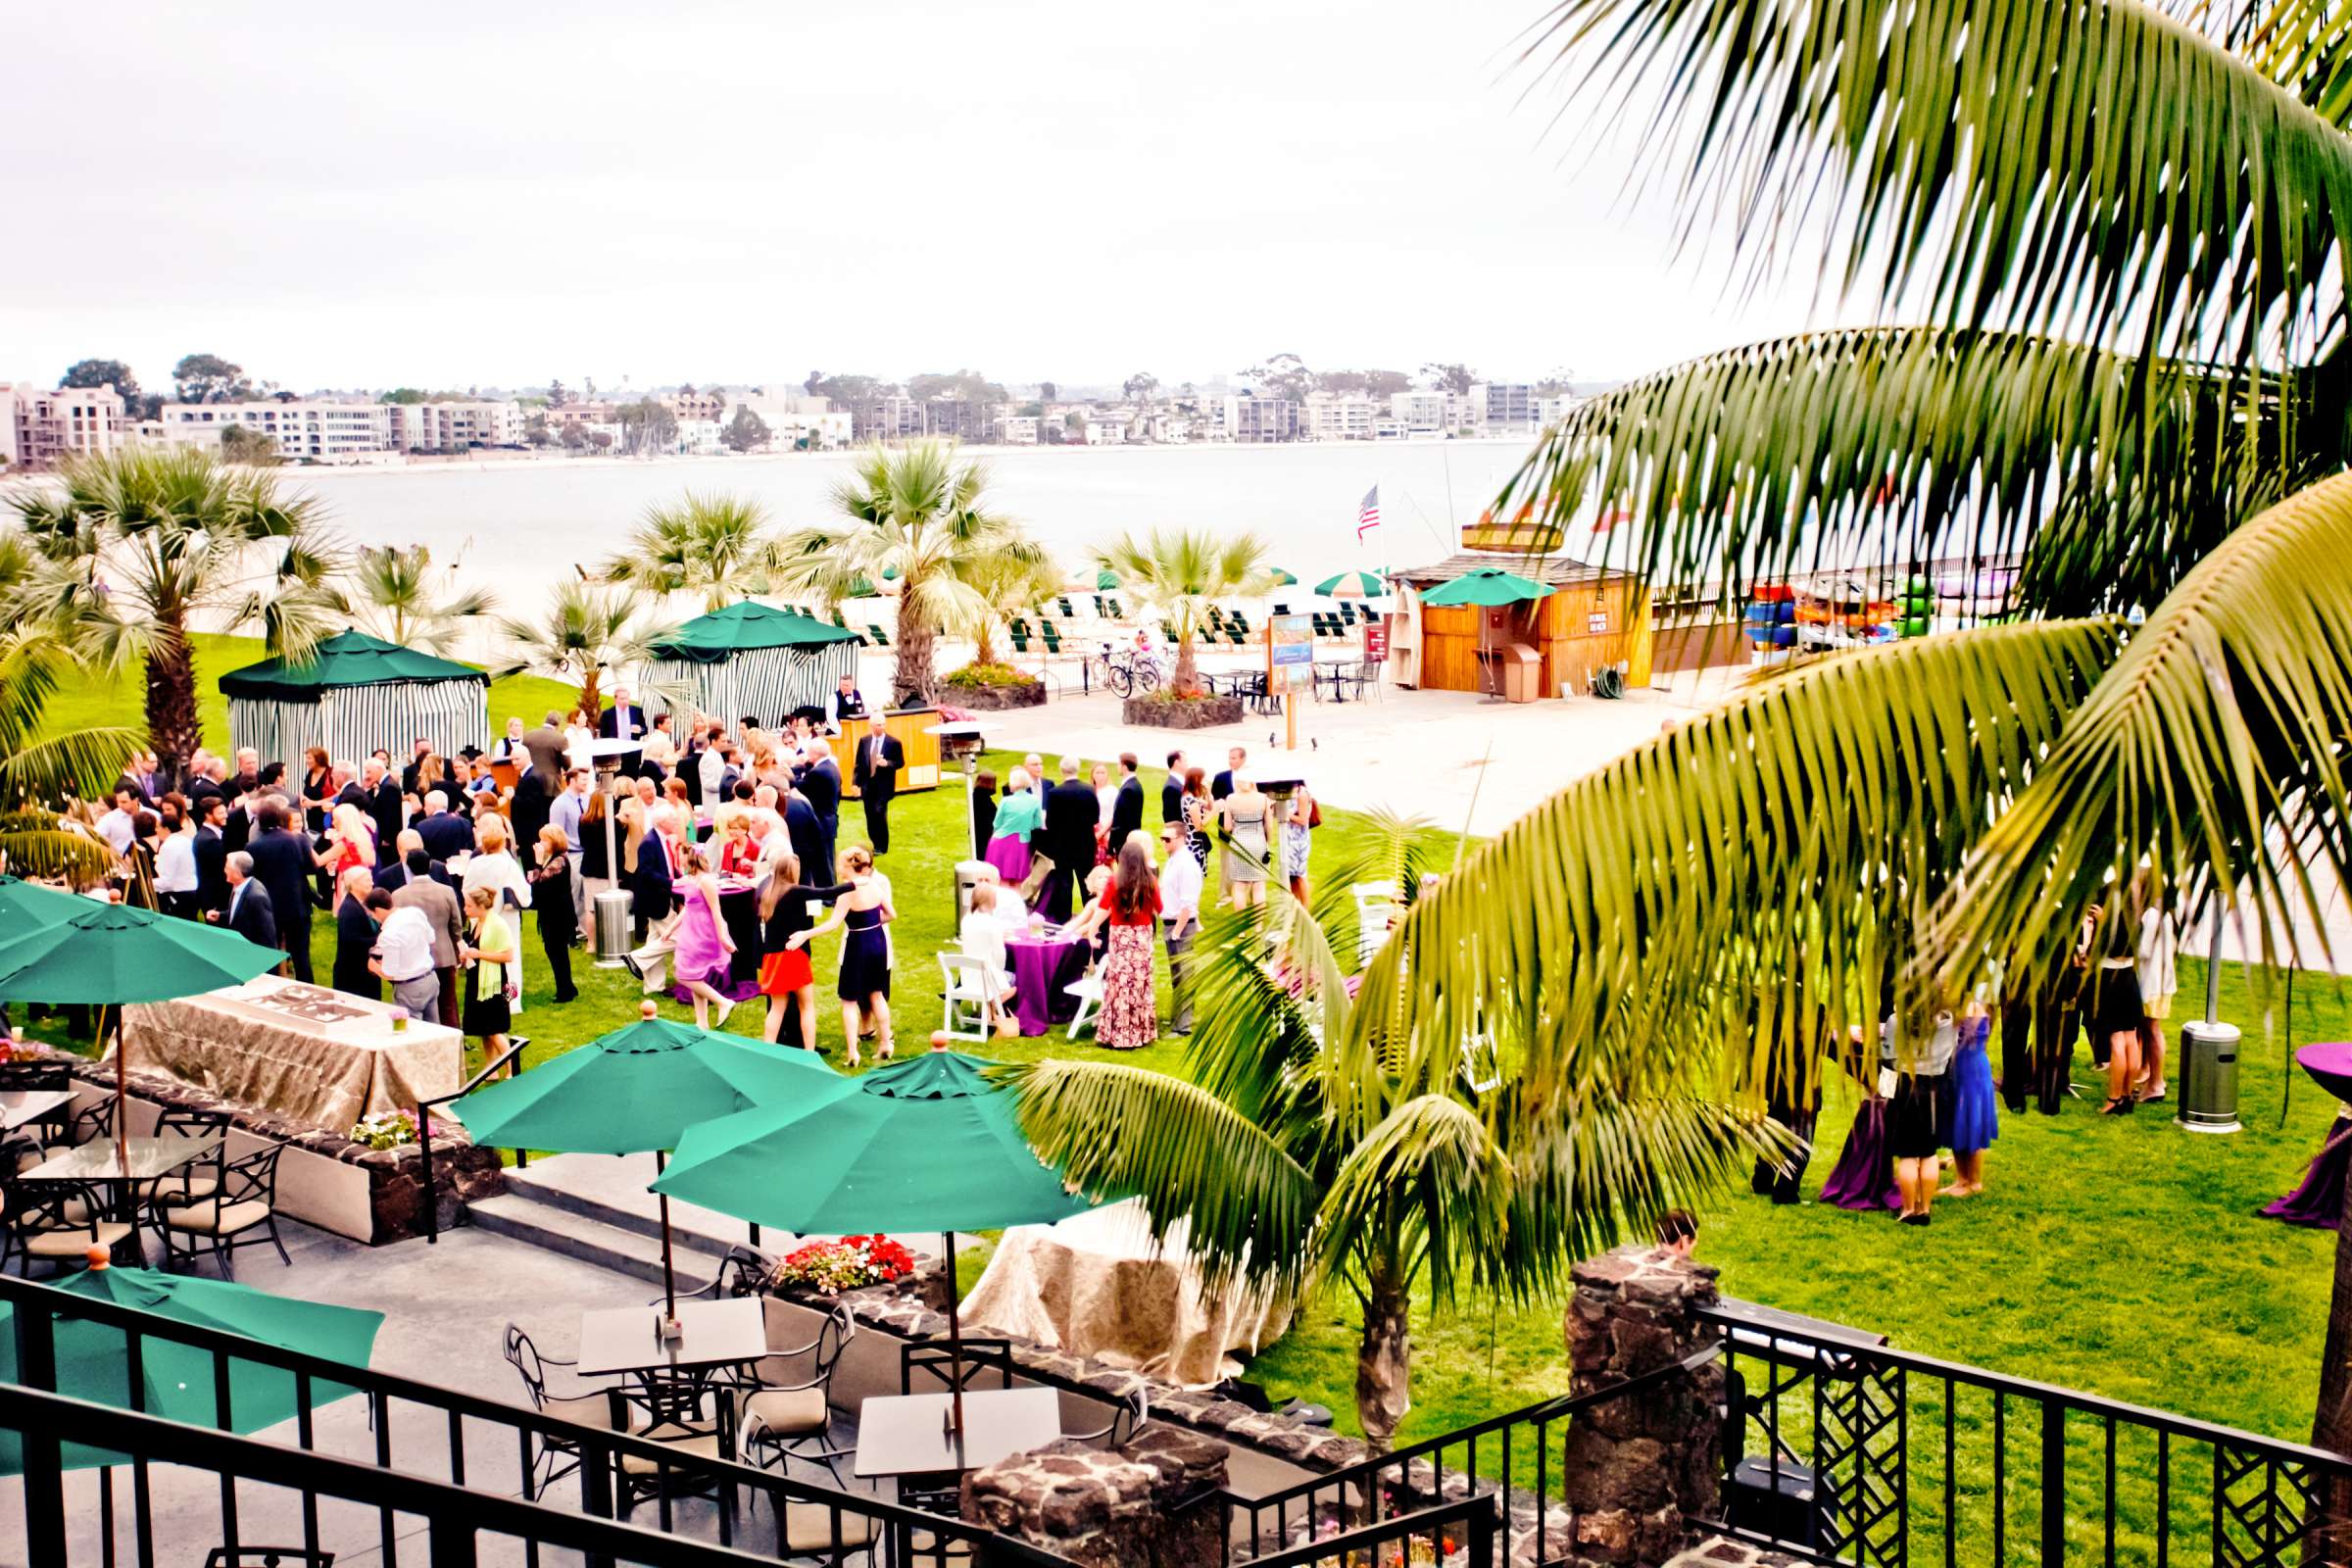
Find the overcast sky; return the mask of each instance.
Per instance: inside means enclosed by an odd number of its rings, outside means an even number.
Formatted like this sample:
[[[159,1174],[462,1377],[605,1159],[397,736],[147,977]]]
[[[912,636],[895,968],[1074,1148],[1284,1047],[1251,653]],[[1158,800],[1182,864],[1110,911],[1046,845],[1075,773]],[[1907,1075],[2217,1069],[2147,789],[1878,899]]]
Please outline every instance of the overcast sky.
[[[1739,297],[1672,252],[1668,204],[1627,196],[1627,148],[1550,126],[1557,94],[1527,100],[1517,42],[1544,0],[1218,0],[1191,6],[1018,0],[903,0],[330,6],[125,2],[26,9],[0,58],[11,156],[0,270],[0,379],[49,379],[82,356],[122,358],[155,390],[183,352],[214,351],[288,387],[775,380],[821,368],[888,375],[970,366],[1003,380],[1208,379],[1285,350],[1324,368],[1461,360],[1496,375],[1617,377],[1802,323],[1804,300]]]

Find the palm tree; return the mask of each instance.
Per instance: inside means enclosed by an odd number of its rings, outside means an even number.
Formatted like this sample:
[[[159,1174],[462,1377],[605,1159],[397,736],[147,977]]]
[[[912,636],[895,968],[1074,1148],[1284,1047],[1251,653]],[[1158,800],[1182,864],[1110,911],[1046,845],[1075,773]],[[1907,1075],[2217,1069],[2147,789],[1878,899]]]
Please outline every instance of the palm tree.
[[[700,595],[706,610],[714,612],[740,599],[766,591],[774,544],[767,530],[767,512],[759,502],[733,494],[700,495],[689,489],[679,501],[650,507],[623,549],[608,559],[595,574],[600,582],[630,585],[662,595],[687,593]]]
[[[2142,870],[2216,903],[2274,959],[2308,954],[2322,892],[2352,868],[2344,736],[2352,731],[2352,488],[2341,262],[2352,239],[2352,139],[2342,133],[2352,34],[2245,3],[2161,9],[2109,0],[2067,12],[1858,0],[1836,12],[1776,0],[1706,9],[1672,0],[1563,0],[1535,47],[1540,67],[1653,98],[1644,149],[1704,210],[1737,212],[1740,256],[1770,270],[1815,236],[1848,316],[1886,306],[1922,324],[1816,332],[1707,357],[1594,398],[1547,433],[1494,509],[1569,525],[1592,509],[1629,514],[1608,536],[1611,561],[1664,584],[1720,580],[1728,609],[1759,578],[1860,560],[1905,573],[1944,559],[2015,558],[2014,623],[1840,655],[1742,696],[1568,788],[1480,851],[1411,912],[1373,965],[1350,1027],[1362,1037],[1483,1021],[1523,1042],[1529,1092],[1567,1095],[1597,1065],[1635,1055],[1748,1081],[1815,1058],[1843,1027],[1895,1009],[1914,1019],[1991,968],[2029,979],[2064,963],[2085,912]],[[2352,1244],[2340,1249],[2314,1441],[2352,1447]]]
[[[998,551],[972,560],[960,566],[957,574],[972,591],[975,603],[948,629],[971,638],[975,645],[974,665],[989,665],[998,662],[993,639],[1002,625],[1050,599],[1059,586],[1058,574],[1051,560],[1040,554]]]
[[[438,600],[428,548],[420,545],[361,547],[342,597],[345,612],[364,630],[392,643],[450,657],[459,649],[467,623],[495,613],[497,597],[485,590],[455,591],[455,564],[443,573],[453,597]]]
[[[58,808],[69,800],[100,800],[138,742],[134,731],[106,725],[44,736],[43,713],[50,697],[86,673],[66,643],[37,623],[24,620],[0,633],[0,869],[36,876],[104,874],[114,858],[103,842],[59,828]],[[20,531],[0,532],[0,602],[33,572],[38,559]]]
[[[502,616],[498,629],[510,646],[509,661],[493,668],[494,678],[528,672],[580,686],[579,710],[593,716],[601,711],[603,679],[652,662],[656,646],[675,635],[676,625],[654,619],[642,595],[635,590],[574,582],[560,583],[544,615],[537,621]]]
[[[1146,535],[1131,534],[1093,555],[1097,565],[1115,574],[1123,591],[1137,599],[1139,615],[1148,611],[1158,614],[1175,633],[1177,653],[1171,688],[1181,695],[1200,691],[1195,643],[1211,607],[1219,600],[1270,590],[1273,572],[1265,559],[1270,547],[1255,533],[1229,535],[1205,529],[1154,529]]]
[[[1517,1072],[1516,1054],[1481,1030],[1409,1029],[1377,1035],[1353,1025],[1356,1010],[1324,924],[1279,890],[1264,906],[1216,916],[1201,940],[1189,1079],[1113,1063],[1046,1060],[1013,1070],[1024,1129],[1039,1152],[1087,1190],[1139,1194],[1159,1231],[1180,1217],[1189,1222],[1188,1245],[1217,1289],[1238,1277],[1299,1299],[1344,1284],[1362,1307],[1356,1408],[1367,1442],[1385,1451],[1409,1409],[1411,1301],[1424,1283],[1442,1309],[1464,1281],[1522,1298],[1557,1291],[1568,1264],[1717,1181],[1741,1157],[1778,1145],[1756,1120],[1710,1102],[1697,1087],[1630,1057],[1555,1099]],[[1327,878],[1326,922],[1353,924],[1350,883],[1375,878],[1416,891],[1425,868],[1421,824],[1384,815],[1361,858]]]
[[[12,619],[29,615],[49,624],[99,668],[118,669],[141,662],[146,671],[145,713],[161,771],[175,780],[201,740],[192,629],[231,631],[258,624],[270,655],[298,660],[340,625],[333,577],[341,563],[321,524],[320,505],[313,496],[283,493],[272,471],[231,467],[200,449],[135,447],[67,460],[57,486],[22,486],[10,498],[38,561],[6,608]]]
[[[932,705],[937,701],[936,640],[944,629],[976,616],[981,602],[962,574],[973,564],[999,552],[1041,561],[1044,553],[1008,520],[986,508],[987,469],[977,461],[959,461],[956,444],[921,440],[894,450],[875,445],[859,456],[853,476],[835,486],[831,497],[840,518],[795,529],[778,544],[778,587],[787,592],[812,592],[837,605],[861,582],[878,584],[894,574],[899,583],[894,698],[899,704]]]

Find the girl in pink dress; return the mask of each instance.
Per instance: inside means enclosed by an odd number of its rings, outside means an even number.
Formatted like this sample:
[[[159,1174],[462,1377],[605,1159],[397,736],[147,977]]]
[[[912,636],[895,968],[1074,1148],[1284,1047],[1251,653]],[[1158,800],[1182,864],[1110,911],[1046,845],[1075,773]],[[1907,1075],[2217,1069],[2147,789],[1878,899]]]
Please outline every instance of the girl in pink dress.
[[[735,1004],[712,985],[713,979],[727,978],[735,944],[721,915],[718,889],[707,856],[701,847],[686,846],[678,852],[687,874],[680,889],[684,906],[674,935],[673,965],[678,983],[692,995],[697,1028],[723,1028]],[[718,1009],[715,1025],[710,1021],[710,1008],[714,1003]]]

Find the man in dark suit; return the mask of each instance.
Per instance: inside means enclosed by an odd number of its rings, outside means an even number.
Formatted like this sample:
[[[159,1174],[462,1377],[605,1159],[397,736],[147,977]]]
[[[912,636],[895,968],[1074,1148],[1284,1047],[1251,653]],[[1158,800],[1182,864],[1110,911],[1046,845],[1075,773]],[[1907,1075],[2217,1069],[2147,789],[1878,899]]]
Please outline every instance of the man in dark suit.
[[[193,857],[197,874],[197,906],[200,913],[210,915],[225,906],[227,896],[224,863],[227,852],[221,829],[227,814],[227,804],[217,792],[190,806],[197,820]]]
[[[538,727],[524,734],[521,742],[531,760],[532,769],[541,774],[551,800],[564,789],[568,766],[567,746],[561,715],[551,709]]]
[[[1181,822],[1183,813],[1182,801],[1185,773],[1189,765],[1186,754],[1179,750],[1167,753],[1167,775],[1161,788],[1160,816],[1161,823]]]
[[[888,733],[885,716],[875,712],[868,717],[868,733],[858,739],[855,756],[853,777],[860,796],[871,850],[877,856],[888,853],[890,846],[888,813],[896,790],[898,770],[906,764],[902,743]]]
[[[822,827],[809,801],[796,788],[785,793],[778,805],[788,839],[801,867],[800,882],[824,887],[832,884],[830,876],[820,877],[826,846]]]
[[[448,797],[441,790],[433,790],[425,798],[426,814],[417,820],[416,826],[423,848],[431,859],[445,861],[457,855],[470,853],[475,846],[472,824],[466,817],[450,809]]]
[[[1121,780],[1115,797],[1106,844],[1108,852],[1115,859],[1130,833],[1142,831],[1145,792],[1139,776],[1139,760],[1133,753],[1120,756]]]
[[[1236,746],[1229,749],[1227,768],[1218,772],[1212,780],[1210,793],[1213,800],[1221,801],[1233,793],[1233,776],[1245,768],[1247,758],[1246,749]]]
[[[355,866],[344,874],[336,907],[336,944],[331,982],[333,990],[376,1001],[382,1001],[381,982],[368,965],[375,942],[377,926],[368,907],[368,897],[375,890],[370,869]]]
[[[630,693],[626,687],[615,687],[613,706],[605,710],[600,717],[598,728],[600,736],[607,739],[639,740],[649,732],[649,725],[643,710],[632,703]],[[641,752],[631,751],[620,756],[619,766],[623,773],[634,777],[642,760]]]
[[[820,738],[810,742],[810,760],[795,782],[816,816],[821,844],[820,860],[814,875],[804,861],[802,881],[830,886],[835,880],[835,852],[838,834],[838,813],[843,782],[838,767],[832,758],[829,743]]]
[[[853,723],[866,717],[868,713],[867,706],[852,675],[844,675],[839,682],[832,703],[832,715],[836,733],[848,734]]]
[[[1084,878],[1095,862],[1095,829],[1101,818],[1100,803],[1092,787],[1080,781],[1081,760],[1067,755],[1060,761],[1061,782],[1047,792],[1044,808],[1044,842],[1054,867],[1041,891],[1045,915],[1056,924],[1069,919],[1074,902],[1083,903]]]
[[[250,854],[241,851],[225,856],[224,874],[227,893],[220,923],[258,946],[272,949],[280,947],[271,901],[266,887],[252,876],[253,864]]]
[[[439,878],[445,875],[420,847],[412,846],[404,851],[406,872],[402,885],[392,894],[395,906],[415,906],[423,910],[432,933],[432,956],[440,993],[439,1006],[444,1020],[461,1017],[457,1009],[457,955],[466,938],[463,905],[455,889]]]
[[[369,819],[374,829],[379,866],[392,864],[397,856],[396,840],[401,828],[402,793],[381,760],[371,756],[362,764],[361,776],[339,793],[337,804],[352,803]]]
[[[321,864],[309,837],[290,828],[288,811],[282,803],[272,800],[260,807],[256,819],[259,829],[245,851],[255,879],[267,890],[281,943],[289,954],[293,977],[307,984],[313,981],[311,955],[312,905],[310,895],[314,876]]]

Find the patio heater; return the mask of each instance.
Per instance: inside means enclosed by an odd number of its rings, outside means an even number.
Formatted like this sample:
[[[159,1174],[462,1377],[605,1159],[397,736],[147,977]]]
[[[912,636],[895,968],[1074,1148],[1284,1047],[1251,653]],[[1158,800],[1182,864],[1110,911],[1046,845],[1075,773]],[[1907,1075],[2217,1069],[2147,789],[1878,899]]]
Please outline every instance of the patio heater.
[[[591,914],[595,943],[595,967],[623,968],[629,949],[631,895],[616,886],[595,896]],[[614,789],[622,756],[642,749],[643,740],[602,739],[590,742],[584,749],[596,771],[599,791],[607,797],[604,829],[607,853],[606,864],[613,883],[620,881],[615,833],[617,795]]]
[[[2207,976],[2205,1017],[2182,1024],[2179,1053],[2180,1094],[2177,1125],[2191,1132],[2227,1134],[2242,1130],[2237,1115],[2236,1062],[2241,1031],[2218,1019],[2225,915],[2223,901],[2215,897]]]

